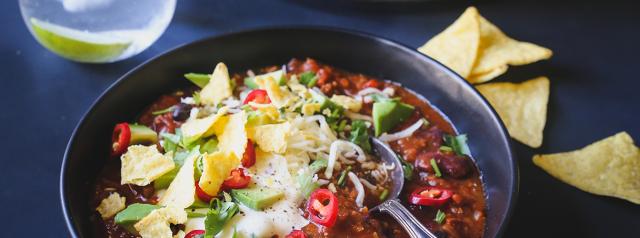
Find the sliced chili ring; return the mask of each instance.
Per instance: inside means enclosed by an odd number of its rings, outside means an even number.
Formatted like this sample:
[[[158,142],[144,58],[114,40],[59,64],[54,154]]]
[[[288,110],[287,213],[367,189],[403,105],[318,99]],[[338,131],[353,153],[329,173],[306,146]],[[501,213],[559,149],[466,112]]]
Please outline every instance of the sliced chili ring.
[[[334,225],[337,219],[338,213],[338,199],[330,190],[326,189],[316,189],[310,196],[309,200],[307,204],[307,210],[309,213],[311,220],[315,223],[326,227],[330,227]]]
[[[306,237],[305,233],[300,230],[293,230],[284,238],[306,238]]]
[[[197,238],[204,237],[205,234],[205,230],[192,230],[183,237],[186,238]]]
[[[266,104],[271,103],[271,101],[268,95],[266,90],[259,89],[255,89],[250,92],[249,93],[246,97],[243,103],[243,104],[247,104],[250,102],[255,102],[261,104]]]
[[[241,162],[243,167],[248,168],[254,165],[256,161],[255,145],[254,145],[252,140],[248,139],[247,144],[247,146],[242,158]]]
[[[452,191],[435,187],[422,187],[414,190],[411,194],[409,198],[409,203],[416,205],[429,206],[438,207],[444,205],[452,197],[453,193]]]
[[[197,181],[195,182],[196,190],[196,194],[199,199],[204,202],[209,203],[214,196],[212,196],[208,194],[203,190],[202,189],[199,185],[199,181]]]
[[[111,156],[117,156],[125,152],[129,145],[131,138],[131,131],[129,126],[127,122],[121,123],[115,125],[112,135],[112,139]]]
[[[234,189],[239,189],[244,188],[248,186],[251,180],[250,176],[245,175],[244,170],[243,168],[237,168],[233,170],[232,170],[229,177],[223,182],[222,186],[223,190]]]

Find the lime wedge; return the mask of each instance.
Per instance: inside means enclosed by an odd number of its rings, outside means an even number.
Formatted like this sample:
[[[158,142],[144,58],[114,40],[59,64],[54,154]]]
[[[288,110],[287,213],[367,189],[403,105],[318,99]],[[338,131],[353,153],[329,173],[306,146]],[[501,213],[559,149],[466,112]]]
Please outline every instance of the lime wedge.
[[[75,61],[96,63],[103,62],[109,62],[115,60],[131,45],[131,41],[120,39],[101,33],[94,33],[81,31],[31,18],[30,20],[34,34],[38,40],[44,47],[61,56]]]

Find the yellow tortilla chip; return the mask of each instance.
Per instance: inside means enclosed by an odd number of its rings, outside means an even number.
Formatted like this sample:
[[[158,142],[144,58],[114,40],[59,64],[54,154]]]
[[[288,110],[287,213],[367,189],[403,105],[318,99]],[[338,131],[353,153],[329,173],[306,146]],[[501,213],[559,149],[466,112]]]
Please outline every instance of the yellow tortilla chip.
[[[126,205],[125,206],[126,199],[125,197],[121,197],[119,193],[115,192],[110,194],[107,198],[103,199],[99,205],[96,209],[101,215],[102,219],[107,219],[115,215],[119,212],[125,209]]]
[[[134,227],[139,233],[142,238],[172,238],[173,236],[170,226],[170,224],[184,224],[187,220],[187,214],[182,208],[170,207],[165,207],[154,210],[134,225]]]
[[[208,83],[200,92],[200,100],[202,104],[216,105],[218,104],[228,97],[232,96],[233,90],[231,87],[230,79],[227,67],[224,63],[218,63],[213,73],[212,74]]]
[[[224,118],[228,118],[226,123],[223,125],[217,126],[219,125],[214,126],[219,142],[218,147],[220,151],[234,153],[237,158],[242,158],[246,147],[247,141],[247,134],[245,129],[245,125],[247,120],[246,114],[243,110],[238,113],[229,115]]]
[[[621,198],[640,205],[640,150],[634,143],[633,139],[625,132],[622,132],[599,141],[578,150],[569,152],[545,155],[536,155],[532,158],[534,163],[556,178],[564,182],[590,193]]]
[[[173,153],[171,152],[164,155],[158,151],[156,145],[145,146],[141,145],[133,145],[128,147],[128,151],[121,156],[121,184],[134,184],[139,186],[143,186],[147,185],[164,174],[174,169],[175,165],[173,161]]]
[[[519,84],[509,83],[495,83],[485,84],[477,86],[478,91],[487,99],[497,112],[507,128],[511,136],[517,140],[531,147],[536,148],[542,144],[544,127],[546,122],[547,107],[549,95],[549,80],[545,77],[539,77]]]
[[[228,107],[221,107],[216,114],[213,114],[203,118],[193,119],[188,120],[181,126],[182,134],[186,144],[196,140],[202,137],[206,137],[215,134],[214,126],[219,120],[223,116],[228,112]]]
[[[335,103],[343,107],[348,110],[355,112],[359,112],[362,107],[362,101],[357,100],[351,97],[343,95],[336,95],[334,94],[331,98],[330,100]]]
[[[480,41],[477,58],[468,79],[472,83],[480,83],[488,81],[506,72],[507,65],[523,65],[550,58],[552,55],[552,51],[546,48],[530,43],[517,41],[504,34],[500,29],[480,15],[478,16],[480,31]]]
[[[290,122],[286,122],[278,124],[271,124],[258,126],[248,129],[249,136],[253,141],[257,143],[260,149],[266,152],[272,152],[282,154],[286,152],[287,146],[287,140],[291,127]]]
[[[171,206],[181,208],[186,208],[192,205],[195,200],[195,193],[196,191],[194,175],[194,161],[199,155],[195,154],[190,156],[185,160],[184,165],[180,169],[176,176],[166,191],[160,199],[158,204],[164,206]]]
[[[464,78],[469,76],[477,56],[477,51],[479,46],[480,36],[480,31],[478,19],[479,14],[476,8],[470,6],[454,23],[442,32],[434,37],[417,50],[437,60],[453,70]]]
[[[303,105],[301,111],[305,116],[311,116],[320,111],[322,105],[319,103],[307,103]]]
[[[266,90],[270,100],[272,104],[278,108],[281,108],[287,106],[295,100],[294,95],[284,87],[280,87],[278,82],[275,78],[268,76],[270,77],[265,77],[255,78],[256,83],[258,84],[260,88]]]
[[[199,182],[199,186],[209,195],[217,195],[221,186],[224,181],[230,174],[231,170],[239,166],[240,165],[240,161],[239,157],[236,157],[234,153],[223,152],[221,151],[217,151],[212,154],[208,154],[204,155],[203,160],[203,168],[202,175]]]

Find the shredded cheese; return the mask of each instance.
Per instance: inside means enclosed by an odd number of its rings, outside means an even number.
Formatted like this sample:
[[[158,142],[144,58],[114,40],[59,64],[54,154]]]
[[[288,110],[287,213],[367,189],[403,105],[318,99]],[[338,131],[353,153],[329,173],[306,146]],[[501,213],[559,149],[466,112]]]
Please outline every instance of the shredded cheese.
[[[414,132],[420,128],[424,122],[424,120],[419,120],[409,127],[401,131],[391,134],[383,133],[379,138],[381,141],[386,142],[397,140],[411,136]]]
[[[357,175],[352,172],[349,172],[348,175],[351,181],[354,185],[355,190],[356,188],[357,194],[355,201],[357,206],[359,207],[363,207],[363,205],[365,194],[364,188]]]
[[[342,140],[336,140],[331,144],[327,167],[324,174],[327,179],[331,178],[333,174],[334,166],[338,158],[340,152],[344,151],[346,149],[351,149],[351,151],[355,150],[357,154],[357,161],[362,162],[366,160],[366,157],[363,150],[357,145],[351,142]]]

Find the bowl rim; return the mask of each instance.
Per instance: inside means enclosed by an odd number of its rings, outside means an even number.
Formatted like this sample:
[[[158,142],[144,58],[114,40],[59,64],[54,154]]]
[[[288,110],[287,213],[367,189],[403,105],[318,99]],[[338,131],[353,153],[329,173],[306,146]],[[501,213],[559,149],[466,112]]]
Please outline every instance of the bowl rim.
[[[245,34],[254,34],[258,32],[281,31],[321,31],[325,32],[351,35],[379,42],[387,46],[391,45],[399,49],[431,63],[435,64],[439,70],[451,75],[465,87],[469,88],[473,94],[481,100],[484,108],[490,110],[491,121],[497,124],[500,131],[502,142],[507,145],[506,150],[508,157],[511,162],[508,166],[512,173],[511,180],[513,180],[510,190],[508,205],[505,214],[500,221],[500,225],[495,237],[502,237],[514,212],[518,198],[519,188],[519,167],[517,159],[515,156],[512,141],[503,122],[495,110],[485,98],[476,89],[476,88],[457,73],[438,61],[414,49],[406,44],[371,33],[353,29],[328,26],[302,25],[287,25],[283,26],[276,26],[256,27],[230,32],[213,35],[192,41],[180,44],[171,48],[144,61],[125,73],[105,89],[91,104],[88,110],[81,116],[68,141],[60,168],[59,188],[61,207],[67,229],[72,237],[79,237],[73,222],[74,218],[69,215],[69,208],[65,193],[66,187],[67,161],[71,150],[75,145],[77,135],[79,130],[86,125],[88,116],[92,114],[96,110],[96,106],[102,102],[105,98],[123,84],[125,80],[142,69],[147,65],[161,58],[167,57],[176,52],[193,45],[201,44],[221,38],[232,37]]]

